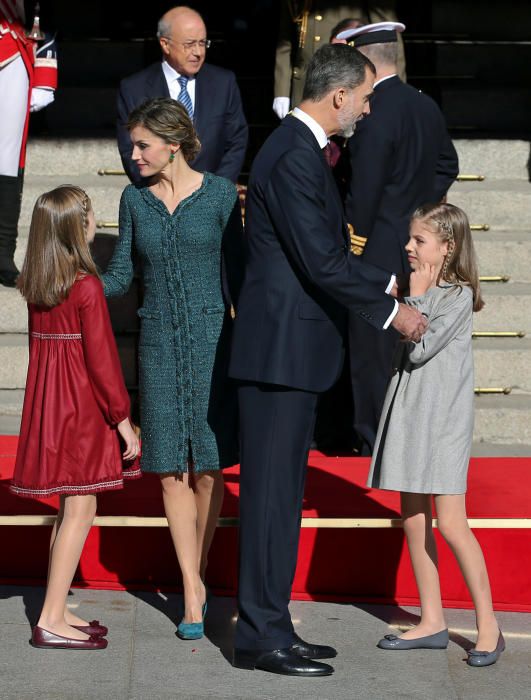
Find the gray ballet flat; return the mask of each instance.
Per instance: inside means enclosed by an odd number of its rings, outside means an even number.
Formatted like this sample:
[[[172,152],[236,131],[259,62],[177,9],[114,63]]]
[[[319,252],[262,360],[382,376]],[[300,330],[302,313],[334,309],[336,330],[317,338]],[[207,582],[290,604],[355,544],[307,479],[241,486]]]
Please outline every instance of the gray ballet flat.
[[[473,649],[467,652],[468,654],[467,665],[474,667],[479,667],[488,666],[496,663],[501,654],[505,649],[505,640],[500,630],[498,641],[495,650],[491,652],[477,650]]]
[[[404,639],[392,634],[386,636],[378,642],[377,646],[382,649],[387,650],[436,649],[446,649],[449,642],[449,637],[448,628],[435,634],[414,639]]]

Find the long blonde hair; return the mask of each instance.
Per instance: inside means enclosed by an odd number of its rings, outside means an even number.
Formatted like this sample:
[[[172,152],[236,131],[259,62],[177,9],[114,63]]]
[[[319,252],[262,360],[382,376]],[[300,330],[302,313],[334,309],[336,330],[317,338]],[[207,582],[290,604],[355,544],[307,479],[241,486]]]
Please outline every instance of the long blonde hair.
[[[88,223],[88,214],[91,209],[90,199],[84,190],[74,185],[63,185],[38,197],[33,210],[27,249],[22,269],[17,281],[17,287],[27,302],[52,308],[66,299],[79,273],[98,275],[97,269],[90,252],[86,236]]]
[[[473,311],[480,311],[484,306],[480,286],[477,261],[469,221],[464,211],[454,205],[446,203],[427,204],[420,207],[413,213],[412,218],[420,220],[429,226],[442,242],[448,242],[448,251],[441,272],[441,279],[453,284],[471,287],[473,295]]]

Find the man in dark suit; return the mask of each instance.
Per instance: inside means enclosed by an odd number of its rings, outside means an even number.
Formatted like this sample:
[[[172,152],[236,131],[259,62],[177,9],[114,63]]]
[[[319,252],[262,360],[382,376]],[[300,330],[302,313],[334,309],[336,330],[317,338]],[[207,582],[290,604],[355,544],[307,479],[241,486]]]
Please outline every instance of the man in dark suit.
[[[407,336],[419,339],[426,326],[423,317],[385,293],[393,288],[393,275],[363,263],[349,252],[347,230],[337,189],[323,150],[332,134],[352,135],[356,120],[368,112],[375,67],[358,52],[342,45],[326,45],[316,52],[310,63],[302,103],[268,138],[254,161],[249,182],[246,211],[248,248],[245,276],[237,307],[229,374],[240,381],[239,393],[241,438],[239,612],[235,638],[234,666],[297,676],[319,676],[332,674],[333,667],[314,660],[336,656],[334,648],[306,643],[295,635],[288,608],[296,563],[306,467],[318,396],[335,382],[343,366],[348,308],[383,333],[390,324]]]
[[[142,181],[137,169],[131,158],[132,147],[126,125],[129,113],[147,99],[158,97],[171,97],[181,102],[189,112],[202,145],[200,153],[191,164],[195,169],[208,171],[236,182],[244,160],[248,137],[248,128],[242,107],[240,94],[233,72],[205,63],[206,50],[210,44],[202,18],[198,13],[188,7],[175,7],[167,12],[159,21],[157,34],[164,59],[121,81],[117,102],[118,112],[117,133],[119,149],[124,167],[130,179],[136,183]]]
[[[363,261],[379,266],[390,272],[410,274],[405,247],[409,238],[409,220],[415,209],[422,204],[441,201],[458,174],[458,159],[440,109],[431,98],[401,81],[397,74],[397,32],[406,28],[400,23],[386,22],[351,29],[338,36],[350,42],[373,62],[377,71],[373,97],[371,101],[371,118],[361,123],[348,145],[351,173],[346,198],[346,218],[353,228],[353,251],[362,255]],[[392,366],[392,359],[398,336],[395,332],[381,333],[361,322],[357,316],[352,313],[350,327],[350,355],[354,411],[354,424],[362,454],[371,454]]]

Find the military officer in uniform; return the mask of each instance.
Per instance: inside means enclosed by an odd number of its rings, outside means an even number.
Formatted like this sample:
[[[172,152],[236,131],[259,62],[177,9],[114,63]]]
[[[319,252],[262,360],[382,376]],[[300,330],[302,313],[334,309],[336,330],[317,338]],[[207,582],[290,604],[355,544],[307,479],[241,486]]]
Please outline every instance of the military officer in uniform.
[[[329,42],[334,27],[342,20],[349,18],[357,20],[362,24],[387,20],[396,20],[395,4],[394,0],[379,0],[375,2],[354,2],[346,3],[336,0],[282,0],[279,32],[276,55],[273,109],[279,118],[284,118],[290,109],[301,101],[307,66],[315,51],[323,45]],[[405,61],[402,41],[399,42],[399,74],[405,81]]]
[[[409,238],[409,220],[414,210],[423,203],[442,201],[458,173],[458,159],[440,109],[431,98],[401,81],[397,74],[397,35],[405,29],[404,24],[388,22],[369,25],[343,32],[338,35],[368,57],[377,69],[370,117],[362,121],[348,143],[351,175],[347,188],[345,208],[351,236],[351,251],[367,262],[389,271],[409,274],[410,268],[404,248]],[[361,439],[361,454],[368,454],[372,451],[392,364],[392,357],[399,335],[392,330],[385,334],[378,333],[351,315],[349,335],[355,430]]]
[[[15,287],[18,271],[13,258],[15,254],[23,184],[23,178],[30,112],[36,112],[50,104],[54,99],[54,92],[57,86],[57,59],[54,38],[41,33],[37,3],[33,28],[28,32],[25,27],[26,19],[25,4],[23,0],[0,0],[0,122],[2,126],[0,130],[0,284],[9,287]]]

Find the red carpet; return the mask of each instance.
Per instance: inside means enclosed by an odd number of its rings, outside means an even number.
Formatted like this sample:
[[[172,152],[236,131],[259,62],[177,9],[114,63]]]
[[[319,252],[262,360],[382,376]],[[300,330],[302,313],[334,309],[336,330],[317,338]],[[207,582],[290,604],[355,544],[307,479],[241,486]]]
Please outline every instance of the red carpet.
[[[303,528],[292,597],[300,599],[356,601],[417,604],[418,598],[402,530],[357,528],[343,529]],[[89,537],[76,578],[76,585],[100,588],[179,588],[178,568],[168,532],[165,528],[94,527]],[[314,451],[310,456],[303,517],[334,518],[398,518],[398,494],[364,488],[369,462],[363,458],[328,457]],[[476,458],[471,461],[467,501],[469,518],[531,519],[531,458]],[[496,609],[531,612],[531,528],[498,529],[495,522],[488,528],[475,531],[484,551],[490,573]],[[46,571],[49,528],[40,526],[2,526],[1,533],[0,583],[42,583]],[[105,493],[98,497],[98,515],[163,516],[158,478],[149,475],[126,485],[125,491]],[[210,587],[219,593],[234,594],[237,581],[237,527],[218,528],[211,555],[208,576]],[[7,489],[13,466],[17,437],[0,437],[0,515],[49,514],[56,512],[56,499],[32,501],[11,495]],[[471,602],[454,559],[445,543],[438,536],[442,593],[448,607],[471,607]],[[238,471],[236,467],[226,472],[226,494],[222,517],[237,517]]]

